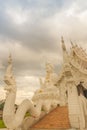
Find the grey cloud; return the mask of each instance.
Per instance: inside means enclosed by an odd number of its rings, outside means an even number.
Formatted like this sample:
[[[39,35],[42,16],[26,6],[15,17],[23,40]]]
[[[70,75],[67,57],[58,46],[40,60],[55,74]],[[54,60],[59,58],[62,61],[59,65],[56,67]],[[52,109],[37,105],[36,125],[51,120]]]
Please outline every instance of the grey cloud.
[[[3,5],[3,8],[1,8],[0,13],[1,11],[0,16],[1,21],[0,24],[0,31],[1,35],[5,35],[3,36],[7,37],[11,39],[14,39],[24,42],[25,45],[28,45],[28,43],[31,48],[32,44],[38,44],[39,47],[40,45],[44,48],[45,47],[47,48],[45,44],[45,43],[49,45],[49,42],[53,42],[52,38],[48,35],[50,31],[45,29],[47,28],[42,28],[42,26],[46,27],[44,26],[44,22],[42,25],[42,21],[45,19],[43,15],[47,15],[47,17],[50,17],[50,13],[52,17],[53,13],[51,12],[54,10],[55,13],[54,14],[57,12],[58,12],[59,8],[61,9],[61,5],[62,7],[64,2],[63,0],[59,1],[55,0],[55,1],[50,0],[44,1],[36,0],[30,1],[32,0],[27,1],[29,0],[23,1],[25,0],[16,0],[15,2],[10,0],[7,2],[5,1],[0,3]],[[25,9],[27,10],[31,10],[32,17],[32,21],[31,24],[28,24],[28,20],[27,23],[24,27],[22,26],[23,27],[18,27],[13,23],[12,22],[7,15],[6,12],[5,13],[7,7],[10,8],[8,7],[13,6],[15,10],[16,9],[15,7],[17,6],[23,8],[21,9],[25,11]],[[28,5],[28,9],[27,7]],[[33,10],[32,8],[33,6]],[[39,38],[39,42],[38,40]],[[35,49],[37,49],[36,47]],[[41,11],[42,10],[44,11]],[[53,49],[53,46],[52,47]]]
[[[86,9],[87,1],[83,2],[82,0],[52,0],[14,0],[7,0],[3,0],[5,1],[1,1],[0,12],[0,51],[1,55],[0,56],[1,64],[3,64],[6,69],[7,63],[7,59],[9,51],[8,52],[9,48],[11,52],[12,52],[14,64],[14,70],[15,76],[22,76],[21,80],[22,79],[26,76],[34,76],[38,77],[43,76],[45,75],[45,71],[43,65],[44,64],[45,65],[46,58],[49,59],[53,59],[53,61],[52,61],[55,65],[55,72],[58,73],[59,71],[60,66],[62,62],[62,51],[61,49],[60,38],[63,34],[66,40],[66,44],[67,48],[69,48],[70,44],[68,41],[71,39],[73,41],[75,40],[82,45],[83,41],[84,42],[83,46],[87,48],[86,44],[87,40],[87,35],[86,37],[87,32],[86,27],[87,29],[87,21],[86,17],[87,17]],[[15,24],[6,12],[6,9],[10,9],[10,8],[15,10],[21,8],[24,14],[28,13],[27,15],[27,19],[24,24],[19,25]],[[0,78],[3,74],[4,76],[5,69],[1,71]],[[25,81],[20,81],[22,82],[21,84]]]
[[[2,4],[4,8],[4,11],[2,7],[1,9],[0,18],[1,19],[0,26],[0,31],[1,35],[2,35],[6,38],[20,41],[23,45],[28,47],[36,51],[41,53],[43,51],[41,50],[50,51],[57,51],[57,46],[53,43],[57,43],[57,40],[53,37],[50,34],[50,30],[45,25],[44,21],[46,21],[46,18],[52,17],[55,14],[61,11],[59,10],[63,7],[64,10],[65,8],[66,7],[71,5],[69,4],[73,2],[71,1],[70,3],[69,0],[67,0],[65,3],[64,0],[59,1],[59,0],[52,1],[48,0],[44,1],[36,0],[37,1],[33,0],[34,1],[29,0],[23,1],[25,0],[16,0],[15,2],[10,0],[9,0],[7,4],[6,0],[5,2],[2,2]],[[13,23],[12,22],[9,18],[5,11],[5,7],[8,8],[6,7],[10,8],[8,7],[13,6],[15,10],[17,5],[17,7],[21,7],[25,12],[25,10],[29,11],[30,10],[32,15],[31,22],[32,23],[28,23],[30,19],[29,18],[25,25],[21,26],[17,26]],[[44,17],[44,15],[47,15],[47,17]],[[51,12],[53,11],[54,13]],[[57,38],[57,33],[56,36]]]
[[[34,23],[35,25],[30,26],[32,27],[28,26],[30,27],[27,26],[24,28],[24,32],[21,28],[20,30],[9,22],[5,23],[6,20],[7,22],[7,19],[3,19],[1,18],[2,20],[0,24],[0,28],[1,26],[0,30],[1,36],[2,34],[5,38],[7,37],[9,39],[17,40],[21,42],[23,44],[25,45],[23,46],[28,46],[37,51],[40,51],[41,48],[49,50],[49,49],[53,50],[51,49],[55,49],[53,43],[55,42],[53,38],[50,38],[52,37],[48,34],[51,33],[47,30],[46,30],[45,26],[44,28],[40,27],[41,22],[40,24]],[[25,31],[26,28],[27,31]]]
[[[7,0],[9,1],[5,0],[1,2],[0,11],[0,53],[1,67],[5,67],[0,69],[0,80],[1,78],[0,86],[4,86],[3,78],[4,76],[7,65],[7,60],[9,52],[9,49],[12,54],[13,60],[13,68],[15,77],[17,82],[18,92],[17,98],[18,100],[31,97],[32,96],[34,91],[40,87],[39,81],[39,77],[44,77],[45,75],[45,62],[47,61],[51,61],[54,65],[55,70],[54,71],[58,74],[60,70],[62,62],[62,51],[61,47],[60,40],[61,35],[64,35],[66,43],[67,48],[69,49],[70,45],[69,40],[71,39],[72,41],[76,40],[79,44],[85,48],[87,48],[86,41],[87,43],[87,38],[86,36],[87,32],[86,27],[87,29],[87,22],[86,15],[87,17],[86,8],[86,4],[87,2],[85,0],[85,5],[82,0],[50,0],[14,0]],[[8,10],[13,11],[13,15],[15,19],[15,16],[14,11],[18,9],[19,13],[20,13],[20,9],[24,15],[28,15],[26,20],[23,24],[19,25],[18,23],[18,25],[11,19],[6,11]],[[0,87],[0,90],[2,90],[2,87]],[[81,44],[84,43],[84,45]]]

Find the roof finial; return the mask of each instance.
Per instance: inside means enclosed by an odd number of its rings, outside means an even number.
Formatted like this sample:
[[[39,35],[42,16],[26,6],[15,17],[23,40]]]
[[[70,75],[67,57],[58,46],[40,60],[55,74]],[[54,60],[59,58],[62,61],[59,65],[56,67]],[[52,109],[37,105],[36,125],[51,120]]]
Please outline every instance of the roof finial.
[[[64,42],[63,35],[61,38],[62,47],[63,51],[66,51],[66,47]]]

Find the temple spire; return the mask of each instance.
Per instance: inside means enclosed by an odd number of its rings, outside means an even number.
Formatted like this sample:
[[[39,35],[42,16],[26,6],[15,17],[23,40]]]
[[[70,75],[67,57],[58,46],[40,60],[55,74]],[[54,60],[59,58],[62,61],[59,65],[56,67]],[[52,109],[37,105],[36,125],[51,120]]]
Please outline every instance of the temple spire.
[[[70,39],[70,42],[72,46],[73,48],[74,46],[74,45],[72,41]]]
[[[67,63],[68,55],[64,41],[63,36],[61,38],[62,47],[63,53],[63,60],[65,63],[66,61]]]
[[[12,64],[12,56],[10,52],[8,59],[8,64]]]

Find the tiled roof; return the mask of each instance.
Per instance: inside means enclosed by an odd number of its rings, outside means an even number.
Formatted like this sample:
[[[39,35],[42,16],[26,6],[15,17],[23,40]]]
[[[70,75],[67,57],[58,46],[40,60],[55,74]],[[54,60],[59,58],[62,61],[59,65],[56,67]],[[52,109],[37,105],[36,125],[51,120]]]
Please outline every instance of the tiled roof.
[[[65,108],[64,106],[62,107],[58,107],[52,111],[40,120],[35,124],[31,127],[34,128],[42,129],[41,128],[47,129],[52,128],[68,128],[66,129],[70,128],[70,125],[68,115],[68,109],[65,105]]]

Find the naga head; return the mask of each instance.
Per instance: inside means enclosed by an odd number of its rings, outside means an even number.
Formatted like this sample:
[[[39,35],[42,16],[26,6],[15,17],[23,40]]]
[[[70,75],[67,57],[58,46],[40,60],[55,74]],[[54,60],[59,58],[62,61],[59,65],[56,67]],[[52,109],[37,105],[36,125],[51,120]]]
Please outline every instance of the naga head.
[[[12,58],[10,53],[8,60],[8,64],[6,72],[4,77],[4,81],[6,84],[5,90],[9,91],[14,90],[15,90],[16,83],[15,80],[12,70]]]

